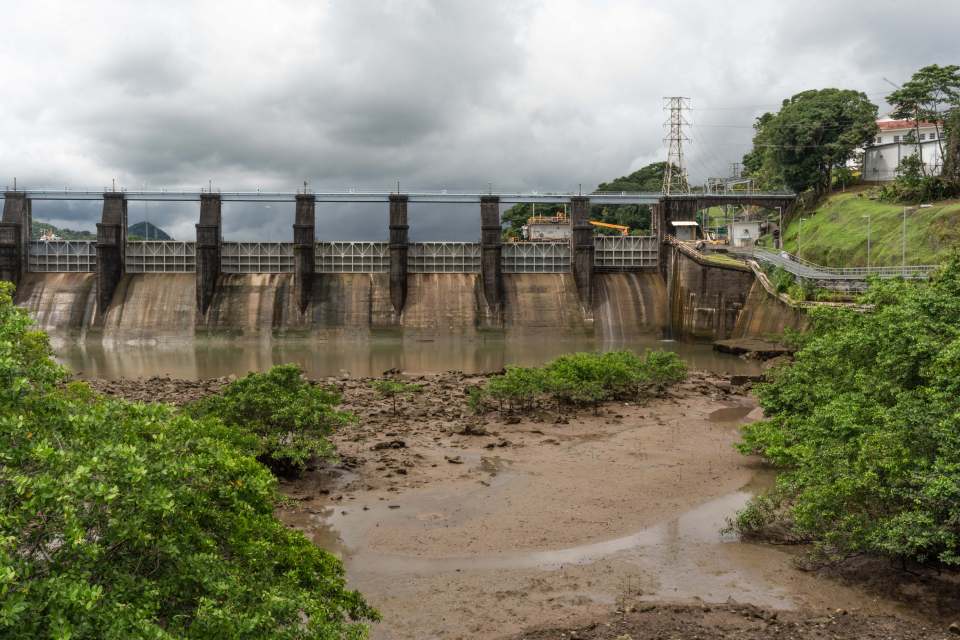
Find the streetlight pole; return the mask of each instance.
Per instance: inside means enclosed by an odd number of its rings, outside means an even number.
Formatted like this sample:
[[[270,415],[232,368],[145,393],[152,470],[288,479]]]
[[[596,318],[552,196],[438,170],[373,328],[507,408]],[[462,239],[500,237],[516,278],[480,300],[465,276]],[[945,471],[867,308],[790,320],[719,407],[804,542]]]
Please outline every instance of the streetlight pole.
[[[906,261],[905,259],[906,253],[906,221],[907,207],[903,207],[902,232],[902,268],[905,272]]]
[[[782,250],[783,246],[783,232],[784,234],[783,225],[783,219],[782,206],[777,206],[779,216],[778,229],[778,249]]]
[[[861,217],[867,219],[867,260],[866,265],[869,270],[871,263],[871,216],[868,214]]]
[[[799,219],[798,242],[798,258],[802,258],[802,222],[808,219],[802,217]]]

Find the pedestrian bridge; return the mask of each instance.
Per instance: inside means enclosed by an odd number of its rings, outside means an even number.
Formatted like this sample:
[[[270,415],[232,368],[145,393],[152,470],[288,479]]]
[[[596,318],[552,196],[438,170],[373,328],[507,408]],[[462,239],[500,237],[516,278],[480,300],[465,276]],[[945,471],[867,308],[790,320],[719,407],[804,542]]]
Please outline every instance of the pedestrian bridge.
[[[864,290],[870,278],[885,278],[926,279],[937,269],[937,265],[914,265],[859,267],[829,267],[820,265],[783,251],[774,251],[759,247],[730,249],[733,254],[752,258],[758,262],[781,268],[798,278],[812,281],[824,288],[836,290]]]

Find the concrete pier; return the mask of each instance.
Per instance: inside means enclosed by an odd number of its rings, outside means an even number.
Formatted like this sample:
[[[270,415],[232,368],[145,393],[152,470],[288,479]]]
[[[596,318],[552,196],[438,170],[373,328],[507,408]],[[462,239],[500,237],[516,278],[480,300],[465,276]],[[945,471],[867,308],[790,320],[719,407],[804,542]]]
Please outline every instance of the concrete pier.
[[[102,315],[106,313],[115,291],[125,271],[125,254],[127,235],[127,202],[122,192],[104,192],[103,197],[103,206],[101,222],[97,224],[97,240],[96,244],[97,264],[97,310]]]
[[[296,303],[301,313],[305,312],[311,300],[315,267],[315,197],[311,194],[297,194],[296,199],[294,230],[294,294]]]
[[[389,194],[390,265],[390,298],[396,314],[401,314],[405,305],[407,293],[407,268],[409,241],[408,236],[408,196],[404,194]]]
[[[572,259],[572,269],[576,283],[581,304],[588,309],[592,307],[592,288],[594,253],[593,227],[589,223],[589,217],[590,199],[585,196],[575,196],[571,198],[570,216],[572,231],[573,254]]]
[[[492,322],[496,323],[500,320],[503,295],[502,254],[502,230],[500,216],[500,198],[496,196],[482,196],[481,201],[481,270],[483,291]]]
[[[0,280],[6,280],[18,285],[27,270],[30,235],[32,222],[31,207],[31,202],[24,193],[7,191],[5,195],[3,213],[0,219]]]
[[[200,222],[196,226],[196,291],[197,309],[201,315],[206,314],[207,310],[214,295],[221,268],[220,258],[222,238],[222,226],[221,199],[219,194],[205,193],[201,195]]]

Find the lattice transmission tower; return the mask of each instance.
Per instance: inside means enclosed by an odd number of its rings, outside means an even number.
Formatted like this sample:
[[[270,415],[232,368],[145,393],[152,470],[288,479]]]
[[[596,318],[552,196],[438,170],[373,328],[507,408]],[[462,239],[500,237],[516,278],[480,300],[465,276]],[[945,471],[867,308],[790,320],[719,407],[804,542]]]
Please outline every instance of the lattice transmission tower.
[[[689,108],[689,98],[683,97],[664,97],[664,110],[669,112],[669,118],[663,125],[669,128],[669,134],[664,140],[668,145],[668,153],[662,189],[662,193],[666,195],[681,193],[683,194],[690,193],[688,179],[683,157],[683,143],[690,141],[683,131],[684,125],[689,126],[689,122],[684,118],[683,111]]]

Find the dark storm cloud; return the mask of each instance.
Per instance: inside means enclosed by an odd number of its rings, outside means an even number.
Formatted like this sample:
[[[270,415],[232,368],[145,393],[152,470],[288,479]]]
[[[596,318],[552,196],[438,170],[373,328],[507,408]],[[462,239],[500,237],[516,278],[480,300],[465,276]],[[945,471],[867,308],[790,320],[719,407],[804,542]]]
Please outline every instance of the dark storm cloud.
[[[19,27],[0,43],[0,62],[9,83],[0,107],[0,173],[23,184],[101,189],[115,177],[126,187],[200,187],[210,180],[221,189],[294,189],[308,178],[315,189],[388,188],[400,179],[403,188],[500,189],[592,189],[595,184],[664,158],[662,96],[681,94],[692,98],[687,158],[693,181],[727,173],[749,147],[752,119],[801,89],[837,86],[864,90],[879,102],[889,88],[883,77],[900,83],[922,64],[957,62],[953,28],[960,20],[957,3],[931,2],[917,16],[892,3],[802,1],[725,3],[600,1],[340,0],[320,3],[303,1],[274,3],[234,2],[110,3],[9,3],[3,15]],[[230,205],[225,212],[227,235],[241,239],[289,239],[292,209],[283,205]],[[318,207],[318,232],[322,237],[385,239],[386,210],[382,206]],[[418,239],[476,239],[476,212],[464,207],[411,208],[411,235]],[[186,240],[193,236],[197,205],[130,205],[131,222],[147,217]],[[44,216],[93,228],[96,206],[51,204],[38,208]]]

